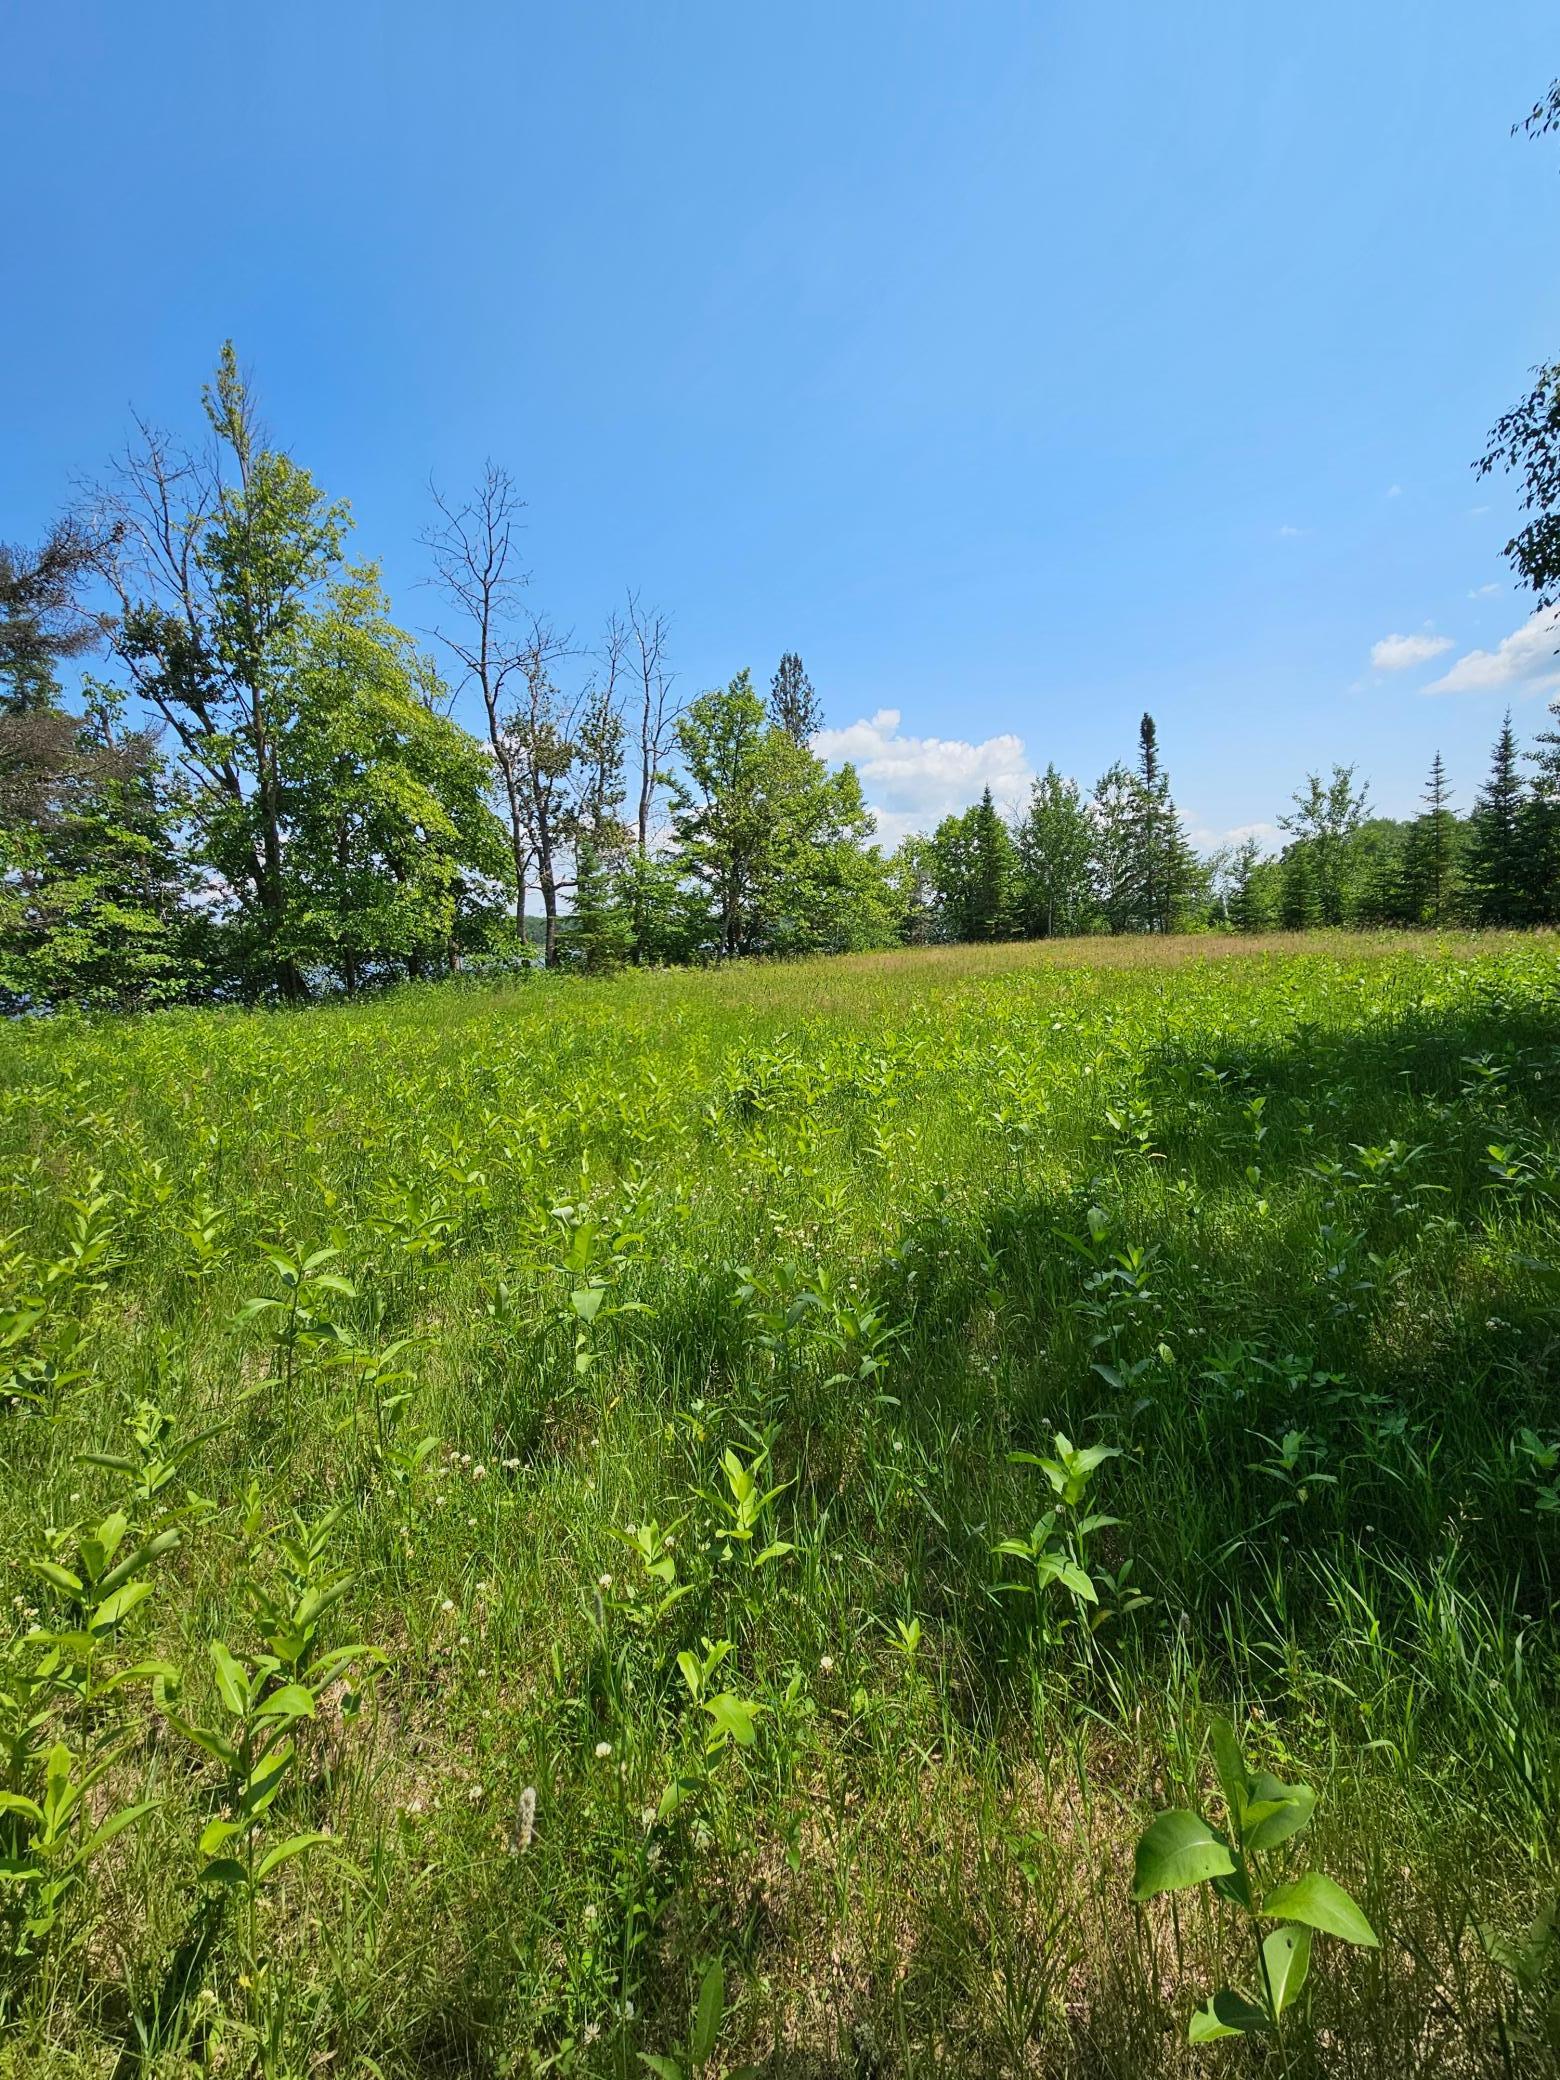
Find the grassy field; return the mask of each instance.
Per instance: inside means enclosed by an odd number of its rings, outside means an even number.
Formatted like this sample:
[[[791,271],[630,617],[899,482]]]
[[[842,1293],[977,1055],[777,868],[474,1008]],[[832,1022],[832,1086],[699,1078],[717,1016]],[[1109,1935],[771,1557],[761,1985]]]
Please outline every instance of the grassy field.
[[[1560,949],[1553,940],[1424,938],[935,951],[780,967],[428,990],[295,1014],[202,1013],[0,1032],[4,1598],[0,1672],[0,2072],[16,2076],[632,2073],[823,2075],[1520,2074],[1555,2072],[1560,1956],[1525,1934],[1560,1885]],[[1237,1881],[1133,1901],[1135,1848],[1156,1813],[1194,1808],[1229,1838],[1246,1799],[1240,1847],[1275,1813],[1266,1882],[1329,1873],[1380,1941],[1321,1918],[1278,2031],[1189,2045],[1192,2012],[1224,1984],[1265,1997]],[[1227,1714],[1246,1765],[1214,1748]]]

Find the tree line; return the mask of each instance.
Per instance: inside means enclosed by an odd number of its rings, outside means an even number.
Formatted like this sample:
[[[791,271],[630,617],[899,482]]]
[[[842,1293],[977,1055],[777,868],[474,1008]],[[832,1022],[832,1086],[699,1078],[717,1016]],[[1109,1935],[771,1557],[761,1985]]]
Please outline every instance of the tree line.
[[[798,654],[786,653],[762,694],[748,671],[685,702],[676,688],[669,617],[632,592],[588,643],[533,611],[519,548],[524,506],[507,471],[490,464],[465,499],[435,494],[424,542],[442,605],[431,648],[396,623],[376,565],[350,558],[351,512],[265,434],[230,344],[202,396],[204,433],[190,444],[147,422],[35,550],[0,548],[0,1009],[117,1008],[195,1001],[294,1001],[477,965],[611,966],[1075,934],[1396,924],[1560,923],[1560,728],[1520,750],[1508,715],[1470,812],[1458,815],[1439,754],[1415,819],[1375,817],[1352,766],[1310,775],[1279,822],[1287,841],[1270,857],[1256,841],[1199,854],[1175,805],[1153,718],[1143,716],[1134,760],[1114,763],[1088,793],[1050,765],[1020,809],[1004,814],[990,796],[884,855],[854,768],[831,770],[813,748],[824,713]],[[1506,552],[1546,604],[1560,582],[1560,469],[1550,369],[1527,404],[1502,422],[1480,467],[1520,469],[1534,517]],[[463,695],[481,727],[468,732],[452,713]]]

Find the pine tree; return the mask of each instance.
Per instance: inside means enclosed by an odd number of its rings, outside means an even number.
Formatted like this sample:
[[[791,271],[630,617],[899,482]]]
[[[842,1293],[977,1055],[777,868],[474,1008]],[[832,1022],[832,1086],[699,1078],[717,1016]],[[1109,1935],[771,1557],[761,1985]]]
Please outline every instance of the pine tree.
[[[787,652],[782,657],[772,681],[769,705],[769,719],[773,725],[785,731],[797,743],[804,746],[823,726],[822,708],[798,654]]]
[[[1529,827],[1523,788],[1518,768],[1518,751],[1509,709],[1493,750],[1490,774],[1476,799],[1471,821],[1467,882],[1473,916],[1480,925],[1512,926],[1528,921],[1531,914],[1527,880]]]

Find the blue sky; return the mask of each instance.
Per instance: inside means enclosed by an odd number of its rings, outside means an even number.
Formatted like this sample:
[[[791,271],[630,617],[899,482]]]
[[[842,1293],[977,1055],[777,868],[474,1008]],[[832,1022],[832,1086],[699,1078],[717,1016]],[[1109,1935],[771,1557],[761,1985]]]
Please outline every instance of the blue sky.
[[[587,640],[629,584],[673,613],[681,683],[691,691],[799,648],[836,730],[826,748],[860,754],[887,836],[965,802],[987,778],[1008,797],[1047,759],[1091,781],[1154,711],[1178,798],[1201,836],[1271,823],[1307,765],[1356,760],[1385,810],[1409,810],[1438,745],[1467,806],[1507,698],[1531,735],[1556,661],[1500,561],[1513,501],[1469,471],[1486,429],[1560,345],[1560,147],[1507,134],[1560,67],[1555,10],[1523,0],[1322,0],[1303,10],[1220,4],[712,5],[193,5],[59,1],[0,13],[0,154],[14,245],[1,338],[0,537],[27,538],[123,435],[129,407],[187,426],[221,339],[234,336],[277,437],[355,508],[358,552],[380,558],[404,623],[435,618],[417,542],[430,474],[454,488],[492,454],[524,487],[534,601]]]

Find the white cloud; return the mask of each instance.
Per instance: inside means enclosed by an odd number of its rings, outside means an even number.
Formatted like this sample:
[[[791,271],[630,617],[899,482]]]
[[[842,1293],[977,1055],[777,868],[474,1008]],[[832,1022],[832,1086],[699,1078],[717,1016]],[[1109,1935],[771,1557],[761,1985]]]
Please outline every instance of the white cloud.
[[[1275,824],[1268,822],[1254,822],[1230,828],[1218,828],[1210,825],[1193,813],[1188,817],[1187,830],[1190,842],[1197,851],[1207,854],[1225,847],[1237,847],[1249,838],[1255,838],[1264,853],[1277,849],[1283,835]]]
[[[1537,692],[1560,684],[1560,606],[1539,610],[1520,628],[1502,640],[1494,650],[1475,649],[1461,656],[1442,677],[1430,684],[1424,691],[1435,693]]]
[[[1010,808],[1025,800],[1033,774],[1022,737],[1008,732],[979,742],[901,734],[901,711],[887,708],[839,729],[825,729],[812,738],[813,751],[832,764],[854,763],[878,822],[878,842],[888,851],[911,831],[929,832],[945,816],[969,808],[988,784],[999,807]]]
[[[1305,530],[1288,523],[1280,525],[1277,531],[1280,538],[1291,539],[1300,537]]]
[[[1472,599],[1490,598],[1497,595],[1504,589],[1500,583],[1493,581],[1469,590],[1468,597]]]
[[[1378,671],[1397,671],[1420,665],[1452,648],[1454,643],[1450,637],[1425,634],[1406,635],[1392,634],[1372,645],[1370,656],[1373,668]]]
[[[1388,489],[1385,495],[1389,499],[1396,499],[1402,495],[1402,488],[1400,484],[1393,483]]]

